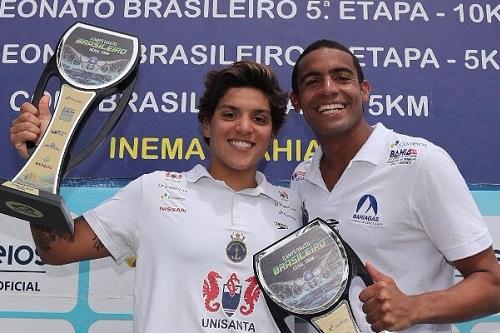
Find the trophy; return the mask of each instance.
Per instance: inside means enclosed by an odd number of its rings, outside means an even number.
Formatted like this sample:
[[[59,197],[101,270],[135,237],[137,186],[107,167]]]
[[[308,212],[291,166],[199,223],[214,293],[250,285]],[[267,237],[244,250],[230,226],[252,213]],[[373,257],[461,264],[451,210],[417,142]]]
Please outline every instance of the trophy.
[[[74,232],[73,220],[61,197],[57,194],[59,190],[59,178],[69,169],[89,156],[98,146],[119,120],[131,96],[137,77],[139,58],[139,41],[136,37],[86,24],[76,23],[67,30],[59,41],[58,47],[45,68],[35,90],[32,103],[37,106],[49,79],[55,75],[61,83],[60,94],[52,118],[44,134],[25,165],[11,181],[0,180],[0,213],[16,217],[27,221],[67,232]],[[116,107],[92,141],[77,154],[71,156],[72,139],[81,129],[89,118],[91,111],[106,97],[115,94],[121,95]],[[35,144],[29,143],[30,148]]]
[[[285,322],[285,318],[291,315],[301,318],[312,324],[318,332],[345,333],[360,333],[360,325],[353,314],[349,298],[349,291],[354,278],[359,277],[364,285],[374,284],[371,277],[357,255],[342,239],[331,223],[328,223],[317,217],[305,226],[297,230],[254,255],[254,271],[271,313],[277,325],[281,332],[291,332]]]

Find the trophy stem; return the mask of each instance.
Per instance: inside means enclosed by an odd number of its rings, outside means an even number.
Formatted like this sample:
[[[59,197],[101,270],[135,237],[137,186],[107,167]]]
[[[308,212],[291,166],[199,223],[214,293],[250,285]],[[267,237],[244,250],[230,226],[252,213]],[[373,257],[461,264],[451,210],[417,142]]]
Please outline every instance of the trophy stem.
[[[340,333],[358,333],[359,331],[355,324],[355,320],[353,316],[347,301],[342,301],[337,307],[326,314],[312,319],[312,323],[320,332],[325,333],[333,332]]]
[[[59,186],[59,177],[62,164],[71,137],[78,123],[94,98],[96,93],[92,91],[82,91],[65,84],[62,84],[61,93],[52,119],[44,135],[38,145],[33,154],[25,165],[13,179],[13,182],[32,187],[48,192],[56,194]]]

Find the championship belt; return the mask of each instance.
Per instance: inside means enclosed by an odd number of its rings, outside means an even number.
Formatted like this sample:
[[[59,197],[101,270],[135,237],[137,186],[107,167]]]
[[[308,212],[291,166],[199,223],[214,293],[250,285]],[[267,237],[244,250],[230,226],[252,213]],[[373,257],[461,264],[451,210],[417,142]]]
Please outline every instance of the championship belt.
[[[32,103],[37,106],[50,78],[56,76],[61,83],[59,96],[55,110],[47,129],[25,165],[11,181],[0,180],[0,213],[16,217],[34,223],[68,232],[73,232],[73,221],[62,199],[59,195],[59,179],[66,171],[92,154],[115,125],[121,116],[132,94],[137,77],[139,61],[139,41],[137,37],[81,23],[76,23],[66,31],[59,41],[58,47],[46,66],[36,87]],[[70,153],[74,135],[80,131],[91,114],[90,110],[94,110],[103,98],[119,93],[121,96],[116,107],[93,140],[74,157]],[[28,147],[35,145],[28,143]]]
[[[312,324],[318,332],[345,333],[361,333],[360,326],[353,314],[349,297],[349,293],[353,279],[359,276],[366,286],[374,283],[364,265],[356,254],[331,225],[318,217],[305,226],[297,230],[254,255],[254,271],[271,313],[281,332],[291,332],[285,322],[285,318],[291,315],[301,318]]]

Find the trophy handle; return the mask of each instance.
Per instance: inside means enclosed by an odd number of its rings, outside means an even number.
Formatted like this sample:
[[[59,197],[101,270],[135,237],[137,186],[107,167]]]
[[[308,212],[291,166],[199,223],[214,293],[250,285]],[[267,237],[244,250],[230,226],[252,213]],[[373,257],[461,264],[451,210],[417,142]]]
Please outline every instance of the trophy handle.
[[[351,262],[352,264],[350,269],[352,269],[353,273],[358,276],[362,279],[366,286],[372,285],[374,283],[371,277],[366,269],[362,269],[366,267],[365,266],[357,255],[355,251],[343,240],[342,241],[343,245],[347,250],[349,253],[350,258],[351,256]]]
[[[274,302],[267,301],[266,303],[267,303],[269,310],[277,326],[281,333],[293,333],[288,326],[285,321],[286,316],[283,316],[283,311],[278,307],[274,304]],[[268,297],[266,293],[263,293],[266,300],[268,300]]]
[[[105,124],[91,142],[84,148],[74,156],[71,156],[71,151],[66,167],[66,172],[84,160],[96,150],[105,138],[115,126],[121,117],[134,90],[134,88],[138,75],[138,67],[130,74],[129,78],[122,83],[125,87],[115,109],[108,118]]]

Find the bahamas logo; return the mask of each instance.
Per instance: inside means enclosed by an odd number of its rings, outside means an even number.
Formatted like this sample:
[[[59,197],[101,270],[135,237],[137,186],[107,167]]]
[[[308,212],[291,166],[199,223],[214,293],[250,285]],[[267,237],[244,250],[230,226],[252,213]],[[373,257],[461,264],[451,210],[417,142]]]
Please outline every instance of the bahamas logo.
[[[378,204],[376,199],[373,195],[369,194],[364,194],[359,200],[356,207],[356,210],[351,219],[352,222],[368,225],[377,226],[382,226],[382,224],[379,220],[378,211]]]

